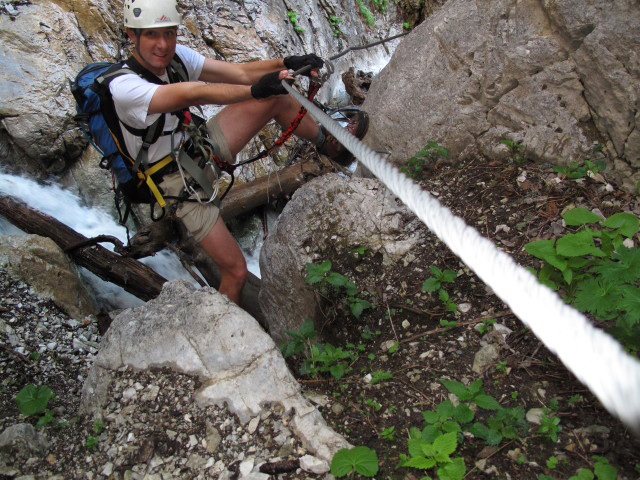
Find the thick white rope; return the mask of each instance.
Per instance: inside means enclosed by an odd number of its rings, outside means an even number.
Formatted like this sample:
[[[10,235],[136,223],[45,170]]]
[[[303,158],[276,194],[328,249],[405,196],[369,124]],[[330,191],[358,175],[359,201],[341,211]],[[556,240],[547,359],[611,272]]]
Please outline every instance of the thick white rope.
[[[282,85],[339,141],[422,220],[432,232],[478,275],[513,312],[564,364],[578,379],[590,389],[608,411],[619,418],[640,435],[640,362],[625,352],[615,339],[593,325],[586,317],[560,299],[556,293],[538,282],[535,276],[519,265],[507,254],[500,250],[437,200],[363,143],[283,81]]]

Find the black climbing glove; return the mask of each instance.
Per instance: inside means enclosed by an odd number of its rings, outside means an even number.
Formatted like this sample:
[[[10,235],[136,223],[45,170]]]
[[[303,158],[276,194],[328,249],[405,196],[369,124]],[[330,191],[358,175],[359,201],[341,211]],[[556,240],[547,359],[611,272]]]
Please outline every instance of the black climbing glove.
[[[251,86],[251,95],[257,99],[263,99],[275,95],[285,94],[289,93],[283,87],[279,78],[279,72],[273,72],[265,75],[258,80],[258,82]],[[293,80],[288,78],[287,82],[291,84]]]
[[[286,67],[288,69],[296,71],[308,65],[312,68],[322,68],[325,62],[318,56],[314,54],[305,54],[307,55],[295,56],[289,56],[284,58],[284,64]],[[308,77],[311,77],[310,70],[302,74]]]

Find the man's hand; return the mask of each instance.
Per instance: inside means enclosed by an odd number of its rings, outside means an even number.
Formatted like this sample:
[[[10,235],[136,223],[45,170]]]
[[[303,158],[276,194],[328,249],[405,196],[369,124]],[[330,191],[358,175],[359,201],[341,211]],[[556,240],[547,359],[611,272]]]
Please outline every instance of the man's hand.
[[[284,58],[284,64],[286,67],[288,69],[296,71],[306,66],[310,66],[312,68],[304,73],[305,76],[312,77],[311,72],[315,71],[317,76],[317,70],[323,67],[324,61],[318,56],[314,54],[306,54],[308,55],[294,56],[289,56]]]
[[[288,93],[281,84],[281,80],[286,79],[290,84],[293,83],[293,79],[287,70],[281,70],[283,71],[269,73],[260,78],[257,83],[251,86],[251,95],[257,99],[263,99],[275,95],[287,94]]]

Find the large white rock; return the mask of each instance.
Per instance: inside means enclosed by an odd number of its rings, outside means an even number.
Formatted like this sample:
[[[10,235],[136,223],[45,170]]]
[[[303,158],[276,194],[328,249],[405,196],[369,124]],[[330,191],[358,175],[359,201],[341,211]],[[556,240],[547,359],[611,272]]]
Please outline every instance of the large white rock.
[[[244,422],[260,414],[267,405],[281,405],[288,411],[295,411],[290,426],[306,448],[320,458],[329,461],[337,450],[349,446],[345,439],[328,427],[318,410],[301,395],[300,387],[289,371],[283,358],[273,341],[253,318],[213,288],[194,289],[186,282],[180,280],[167,283],[157,298],[136,309],[126,310],[115,318],[102,342],[100,351],[83,389],[82,402],[84,410],[96,412],[107,402],[106,392],[111,380],[111,372],[125,365],[138,369],[157,367],[168,367],[177,371],[198,376],[203,384],[195,399],[202,405],[225,405]]]

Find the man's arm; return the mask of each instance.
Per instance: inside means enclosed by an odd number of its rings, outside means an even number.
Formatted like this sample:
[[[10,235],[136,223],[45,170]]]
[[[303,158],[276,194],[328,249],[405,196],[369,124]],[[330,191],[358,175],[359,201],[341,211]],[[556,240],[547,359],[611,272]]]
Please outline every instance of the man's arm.
[[[258,61],[243,63],[232,63],[206,58],[199,79],[199,80],[207,82],[232,84],[241,85],[251,85],[258,81],[265,74],[281,70],[286,69],[283,59]]]
[[[246,85],[214,84],[210,84],[199,82],[183,82],[179,83],[163,85],[157,88],[152,98],[148,108],[148,114],[167,113],[177,111],[192,106],[211,104],[220,105],[225,105],[240,102],[252,98],[251,93],[251,87]]]

